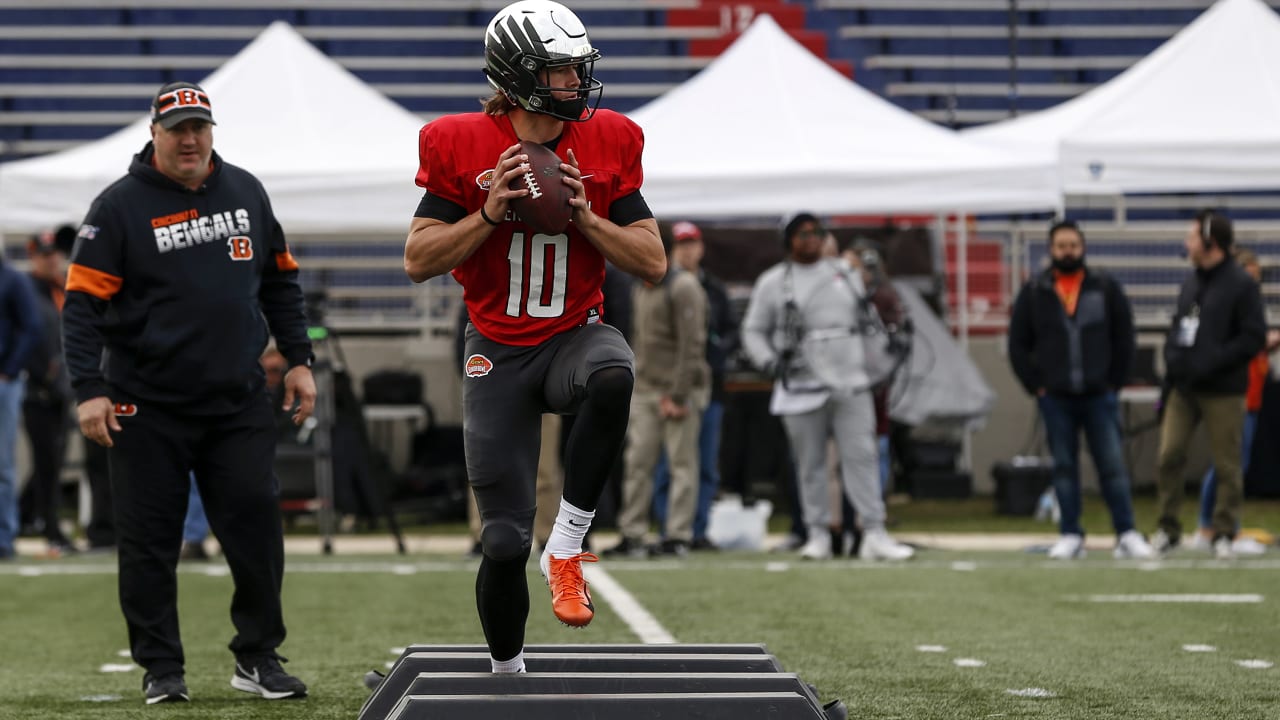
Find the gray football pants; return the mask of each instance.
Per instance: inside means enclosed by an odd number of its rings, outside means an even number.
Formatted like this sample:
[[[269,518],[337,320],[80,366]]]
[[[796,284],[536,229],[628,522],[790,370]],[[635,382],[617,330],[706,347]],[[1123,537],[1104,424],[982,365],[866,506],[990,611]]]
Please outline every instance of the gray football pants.
[[[860,525],[864,531],[884,528],[885,510],[879,482],[878,448],[876,443],[874,408],[871,393],[862,392],[851,395],[834,394],[820,407],[810,412],[781,416],[791,445],[804,521],[810,533],[829,528],[832,515],[828,490],[827,447],[829,438],[834,438],[839,456],[842,485],[858,515]]]

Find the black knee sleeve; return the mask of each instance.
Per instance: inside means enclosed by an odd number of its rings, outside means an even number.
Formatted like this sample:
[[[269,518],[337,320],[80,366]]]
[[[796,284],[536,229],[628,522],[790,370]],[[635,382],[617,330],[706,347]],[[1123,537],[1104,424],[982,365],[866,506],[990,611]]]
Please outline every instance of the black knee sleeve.
[[[515,559],[526,555],[531,548],[531,537],[530,533],[513,524],[506,522],[487,523],[481,532],[481,542],[484,555],[496,561],[506,561]]]
[[[599,369],[588,378],[586,402],[591,404],[595,410],[605,413],[620,412],[624,415],[628,414],[634,382],[633,374],[628,368],[615,366]]]

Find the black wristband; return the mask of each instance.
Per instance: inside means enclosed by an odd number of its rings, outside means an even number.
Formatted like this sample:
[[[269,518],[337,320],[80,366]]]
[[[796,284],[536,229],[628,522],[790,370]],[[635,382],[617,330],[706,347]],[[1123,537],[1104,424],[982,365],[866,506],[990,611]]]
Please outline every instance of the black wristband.
[[[484,206],[482,205],[479,211],[480,215],[483,221],[492,226],[498,226],[499,222],[492,219],[485,213]]]

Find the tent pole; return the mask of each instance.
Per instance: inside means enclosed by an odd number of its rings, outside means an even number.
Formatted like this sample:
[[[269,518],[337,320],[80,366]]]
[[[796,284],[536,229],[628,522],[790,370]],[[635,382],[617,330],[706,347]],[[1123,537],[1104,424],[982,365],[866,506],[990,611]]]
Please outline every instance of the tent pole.
[[[945,309],[945,291],[946,254],[945,252],[946,234],[948,230],[948,221],[945,213],[940,213],[935,216],[933,235],[931,244],[932,264],[935,279],[941,276],[943,284],[943,300]]]
[[[957,224],[956,241],[956,283],[957,305],[957,333],[961,347],[967,351],[969,343],[969,294],[967,270],[967,254],[968,232],[967,224],[963,212],[958,212],[956,220]]]
[[[969,302],[967,244],[969,240],[966,218],[963,211],[957,211],[956,255],[957,321],[960,346],[967,356],[969,349]],[[972,465],[972,450],[971,431],[967,423],[962,433],[961,444],[961,471],[969,472]]]

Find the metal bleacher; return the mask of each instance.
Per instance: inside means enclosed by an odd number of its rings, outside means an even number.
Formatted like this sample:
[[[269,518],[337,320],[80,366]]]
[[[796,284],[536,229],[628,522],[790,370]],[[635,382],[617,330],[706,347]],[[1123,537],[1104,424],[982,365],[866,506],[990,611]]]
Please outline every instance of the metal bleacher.
[[[483,28],[494,11],[507,3],[486,0],[208,0],[0,0],[0,160],[54,151],[103,136],[137,118],[157,86],[171,80],[203,77],[241,49],[272,21],[286,20],[313,44],[362,79],[426,120],[445,113],[476,109],[489,90],[480,72]],[[688,42],[720,36],[718,26],[667,25],[666,11],[697,6],[697,0],[585,0],[574,7],[592,30],[593,41],[608,48],[609,66],[600,68],[609,86],[603,105],[625,113],[695,74],[708,60],[688,57]]]
[[[814,10],[813,19],[835,36],[831,54],[854,60],[859,82],[922,116],[956,128],[1004,119],[1012,115],[1050,107],[1109,80],[1168,39],[1212,4],[1212,0],[807,0]]]

